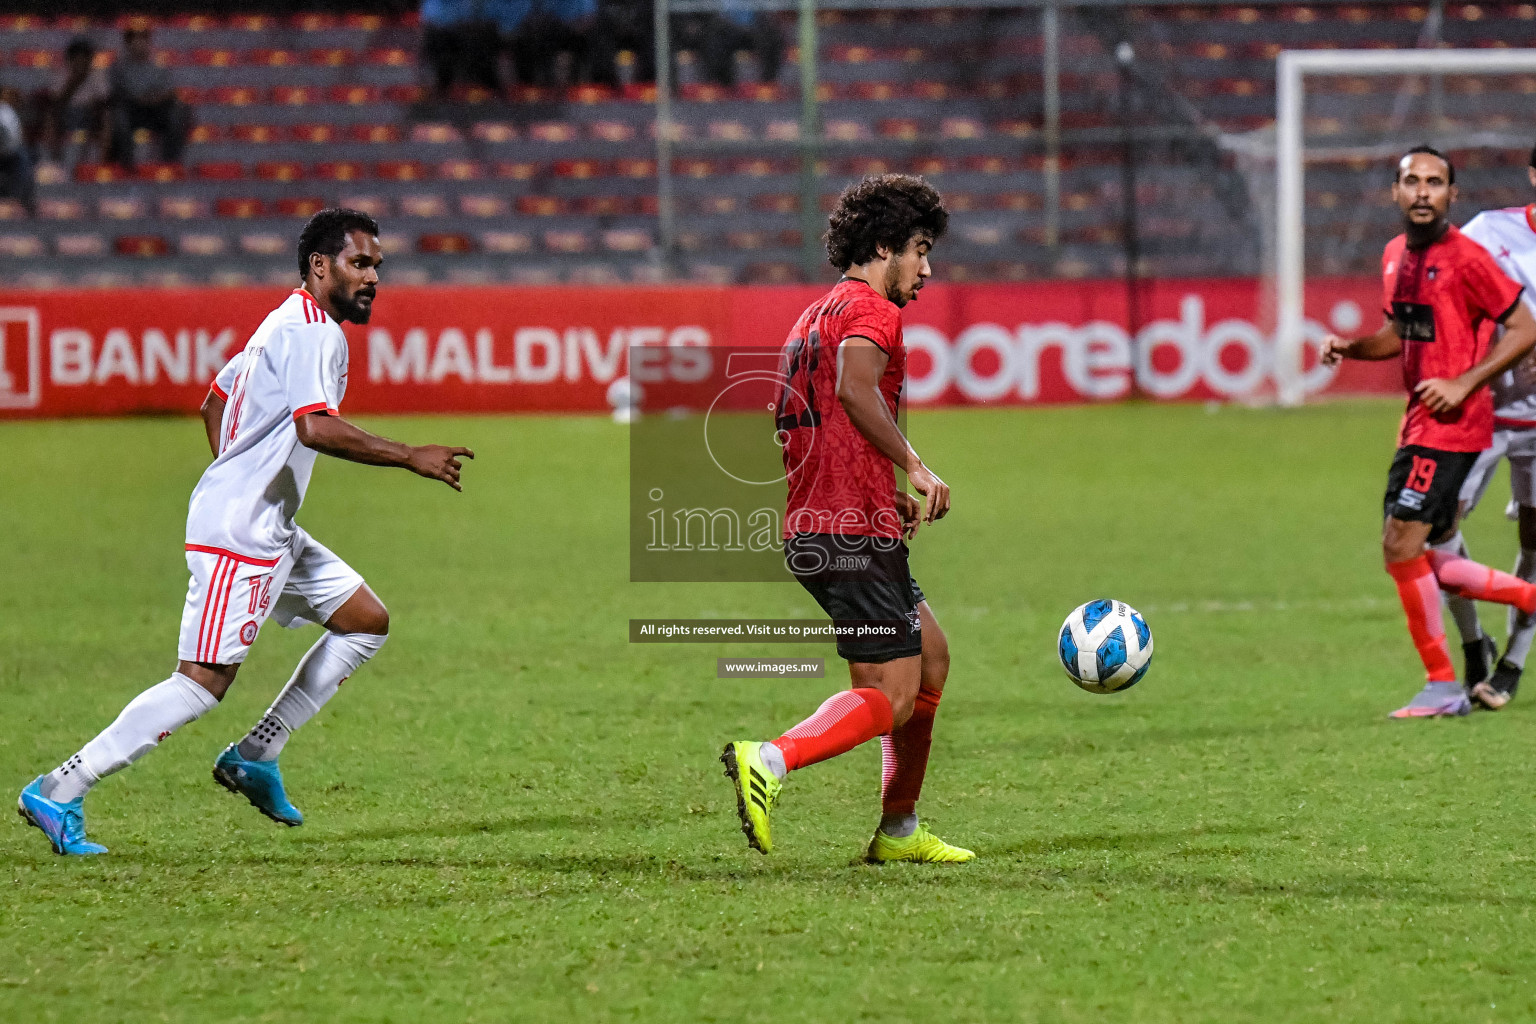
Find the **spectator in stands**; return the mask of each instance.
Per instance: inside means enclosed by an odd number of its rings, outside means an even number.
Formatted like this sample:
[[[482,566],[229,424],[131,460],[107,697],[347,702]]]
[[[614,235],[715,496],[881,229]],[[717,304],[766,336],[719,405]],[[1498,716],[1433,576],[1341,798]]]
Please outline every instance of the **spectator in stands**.
[[[35,214],[35,182],[32,162],[18,112],[19,95],[13,88],[0,89],[0,196],[17,200],[30,214]]]
[[[654,80],[654,20],[652,4],[643,0],[600,0],[589,48],[593,81],[618,87]]]
[[[592,80],[589,40],[597,15],[597,0],[534,0],[532,11],[513,41],[512,49],[519,79],[526,84],[550,87],[563,87]]]
[[[124,51],[114,63],[109,74],[111,90],[111,160],[131,167],[135,164],[134,135],[141,127],[158,136],[162,159],[168,163],[179,163],[191,126],[191,111],[176,98],[171,72],[154,61],[148,27],[131,26],[123,32]]]
[[[445,100],[455,81],[495,90],[497,86],[497,66],[499,46],[495,10],[498,0],[422,0],[418,15],[422,26],[422,56],[431,73],[430,89],[433,100]]]
[[[714,81],[729,86],[754,82],[774,82],[777,78],[783,53],[784,41],[778,24],[768,11],[755,11],[741,0],[720,0],[720,14],[705,37],[704,58],[707,72]]]
[[[43,150],[52,160],[72,166],[87,148],[104,153],[108,136],[106,117],[111,88],[105,69],[93,67],[96,49],[90,40],[82,36],[71,40],[65,51],[65,65],[45,89],[41,98],[42,133],[41,140]]]

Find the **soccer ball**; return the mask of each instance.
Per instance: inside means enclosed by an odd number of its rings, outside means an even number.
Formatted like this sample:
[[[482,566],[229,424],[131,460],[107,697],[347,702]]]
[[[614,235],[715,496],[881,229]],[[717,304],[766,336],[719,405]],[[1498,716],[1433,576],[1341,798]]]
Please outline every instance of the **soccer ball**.
[[[1150,630],[1142,616],[1123,602],[1099,598],[1081,606],[1068,615],[1060,630],[1058,642],[1058,655],[1066,672],[1078,686],[1089,692],[1103,694],[1121,691],[1138,683],[1149,668],[1153,653],[1153,642]]]

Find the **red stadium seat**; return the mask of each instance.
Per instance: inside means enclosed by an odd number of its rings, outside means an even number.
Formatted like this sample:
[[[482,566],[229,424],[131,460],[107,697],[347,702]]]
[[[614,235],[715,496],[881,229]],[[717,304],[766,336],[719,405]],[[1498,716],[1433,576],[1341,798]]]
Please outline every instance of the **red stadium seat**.
[[[576,211],[586,216],[604,217],[623,216],[636,212],[636,204],[633,198],[620,196],[586,196],[578,199],[575,204]]]
[[[714,161],[695,158],[680,158],[673,161],[673,173],[682,177],[700,179],[714,175],[719,172],[719,165]]]
[[[81,163],[76,166],[74,173],[75,181],[83,183],[108,183],[121,181],[127,179],[127,173],[121,166],[114,164],[101,164]]]
[[[913,159],[909,166],[911,173],[930,176],[944,173],[952,168],[952,162],[942,157],[932,156],[925,156]]]
[[[289,19],[289,25],[304,32],[320,31],[336,27],[338,20],[335,15],[314,12],[294,14]]]
[[[191,51],[189,55],[190,63],[200,67],[230,67],[237,66],[240,62],[239,55],[233,50],[222,48],[198,48]]]
[[[265,211],[263,202],[260,198],[246,197],[223,197],[216,200],[215,205],[215,211],[219,217],[237,219],[247,219],[262,216]]]
[[[599,177],[606,173],[607,169],[601,161],[580,159],[578,160],[560,160],[555,162],[552,167],[552,172],[556,177],[583,180]]]
[[[456,233],[428,233],[420,236],[417,241],[417,251],[427,254],[451,254],[472,252],[475,248],[475,242],[467,235]]]
[[[524,181],[533,179],[538,174],[540,167],[538,163],[526,161],[500,161],[494,165],[494,175],[499,178]]]
[[[401,197],[398,201],[399,212],[403,216],[429,218],[445,217],[449,212],[447,203],[442,195],[427,193]]]
[[[404,104],[413,104],[421,101],[424,95],[424,90],[420,85],[412,84],[398,84],[384,87],[383,92],[383,98],[388,102]]]
[[[677,92],[684,101],[710,103],[722,101],[730,98],[730,94],[724,86],[708,83],[693,83],[681,87]]]
[[[756,177],[793,173],[798,169],[798,161],[793,159],[773,159],[758,157],[739,159],[732,164],[731,172],[739,176]]]
[[[351,105],[365,105],[379,102],[382,97],[382,93],[377,87],[365,85],[337,85],[330,88],[327,94],[328,101],[332,103]]]
[[[518,213],[530,216],[554,216],[566,212],[566,204],[561,198],[549,196],[525,195],[518,197],[515,202]]]
[[[658,196],[654,194],[643,195],[638,198],[638,213],[643,216],[654,217],[659,215],[659,200]]]
[[[737,99],[759,102],[775,103],[784,101],[785,97],[784,90],[778,85],[771,83],[745,83],[737,86],[735,93]]]
[[[159,258],[170,253],[170,245],[166,239],[158,235],[121,235],[115,240],[114,249],[118,255],[139,258]]]
[[[941,121],[940,130],[941,136],[946,139],[979,139],[984,137],[986,133],[985,125],[978,119],[967,117],[946,117]]]
[[[360,124],[350,126],[347,133],[348,137],[355,142],[374,144],[381,144],[394,143],[400,141],[400,135],[399,128],[392,124]]]
[[[961,163],[965,170],[975,173],[994,174],[1002,174],[1012,169],[1010,162],[1007,158],[995,155],[976,155],[965,157]]]
[[[635,83],[623,87],[620,91],[621,98],[628,102],[644,104],[655,104],[657,93],[656,86],[652,83]]]
[[[261,48],[248,51],[245,56],[246,63],[252,66],[275,67],[291,67],[301,65],[303,61],[299,54],[293,51],[284,49]]]
[[[339,133],[335,125],[327,123],[307,123],[294,125],[289,128],[289,137],[295,141],[314,144],[328,144],[338,141]]]
[[[375,175],[382,180],[405,181],[417,181],[427,177],[425,165],[418,161],[400,160],[378,162],[375,167]]]
[[[138,180],[161,183],[180,181],[185,179],[186,175],[184,167],[180,164],[172,163],[144,163],[137,166],[135,174]]]
[[[276,208],[278,215],[301,218],[307,218],[327,207],[324,199],[317,197],[285,197],[277,200]]]
[[[927,101],[940,101],[952,98],[953,94],[952,88],[944,82],[932,81],[924,81],[911,84],[910,94],[915,98]]]
[[[1037,210],[1041,208],[1043,204],[1039,196],[1027,191],[1012,190],[998,193],[992,198],[996,209],[1018,212]]]
[[[843,168],[846,173],[858,176],[876,175],[890,173],[897,169],[895,164],[889,159],[874,157],[855,157],[845,162]]]
[[[726,232],[725,239],[727,247],[738,250],[751,251],[769,247],[772,243],[769,233],[759,230],[734,230]]]
[[[257,164],[255,168],[256,176],[262,180],[279,181],[292,181],[302,179],[305,175],[304,164],[293,161],[264,161]]]
[[[739,205],[737,197],[731,196],[707,196],[699,199],[694,206],[698,213],[713,216],[729,216],[738,212]]]
[[[568,89],[566,97],[569,102],[586,105],[590,105],[608,102],[614,98],[614,92],[610,87],[602,85],[586,84],[573,86]]]
[[[192,144],[206,144],[219,141],[223,138],[225,133],[222,126],[212,124],[202,123],[194,126],[188,135],[188,142]]]
[[[412,51],[399,47],[383,47],[370,49],[364,52],[363,58],[364,62],[369,64],[396,67],[407,67],[413,65],[415,59]]]
[[[350,181],[362,179],[367,176],[367,168],[363,163],[351,161],[327,161],[314,164],[314,172],[315,176],[322,179],[340,181]]]
[[[799,270],[794,264],[779,262],[760,262],[748,264],[743,270],[741,277],[743,284],[767,284],[772,285],[793,284],[799,282]]]
[[[645,178],[654,177],[656,173],[656,164],[654,160],[641,158],[624,158],[614,162],[613,167],[614,173],[622,177],[635,178]]]
[[[848,90],[852,99],[864,101],[889,101],[901,98],[904,92],[903,86],[898,83],[885,81],[853,83]]]
[[[355,12],[349,12],[342,16],[342,25],[347,28],[360,30],[371,33],[381,30],[385,24],[384,18],[380,15]]]
[[[260,102],[261,97],[260,90],[249,86],[223,86],[211,88],[206,94],[205,101],[216,105],[235,106],[244,106]]]
[[[189,32],[198,32],[209,31],[219,26],[216,19],[208,15],[202,14],[181,13],[170,16],[165,23],[170,27]]]
[[[264,144],[276,141],[280,135],[277,128],[271,125],[253,124],[240,124],[231,126],[229,130],[230,138],[234,141],[247,144]]]
[[[382,219],[391,215],[391,206],[387,199],[381,197],[365,195],[343,195],[337,205],[357,210],[377,219]]]
[[[314,104],[320,102],[321,92],[317,87],[285,85],[272,87],[271,98],[272,103],[293,106],[302,106]]]
[[[707,134],[710,139],[720,141],[750,141],[753,137],[749,128],[742,122],[738,120],[714,120],[708,124]]]
[[[454,159],[441,162],[436,168],[436,177],[443,180],[454,180],[459,181],[476,180],[484,177],[484,168],[478,161],[463,159]]]
[[[910,118],[887,118],[879,121],[876,127],[877,132],[881,137],[905,140],[913,140],[919,137],[923,128],[918,120]]]
[[[791,214],[797,212],[799,208],[799,200],[797,196],[789,194],[761,194],[753,197],[751,202],[753,209],[761,212],[781,214]]]
[[[255,33],[267,33],[277,26],[275,19],[269,16],[260,14],[235,14],[230,21],[230,27],[237,30]]]

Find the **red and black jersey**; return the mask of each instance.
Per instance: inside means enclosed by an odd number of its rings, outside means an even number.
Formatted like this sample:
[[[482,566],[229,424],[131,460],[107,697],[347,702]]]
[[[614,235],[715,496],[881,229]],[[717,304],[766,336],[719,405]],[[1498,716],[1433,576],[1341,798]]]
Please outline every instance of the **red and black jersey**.
[[[1413,389],[1424,379],[1453,378],[1470,369],[1486,355],[1496,325],[1518,303],[1522,287],[1507,277],[1482,247],[1451,224],[1439,239],[1423,249],[1408,249],[1405,235],[1399,235],[1387,245],[1383,255],[1383,312],[1392,321],[1403,344],[1401,357],[1404,381],[1410,395],[1398,438],[1399,447],[1414,445],[1451,452],[1481,451],[1491,444],[1494,418],[1491,392],[1485,387],[1479,388],[1456,409],[1436,416],[1421,403]]]
[[[781,367],[784,383],[775,410],[788,484],[784,538],[806,533],[901,537],[901,521],[895,505],[895,467],[853,425],[837,396],[838,348],[847,338],[863,337],[880,347],[890,357],[878,386],[893,415],[898,409],[905,372],[905,352],[899,308],[863,281],[845,279],[800,315],[782,351]]]

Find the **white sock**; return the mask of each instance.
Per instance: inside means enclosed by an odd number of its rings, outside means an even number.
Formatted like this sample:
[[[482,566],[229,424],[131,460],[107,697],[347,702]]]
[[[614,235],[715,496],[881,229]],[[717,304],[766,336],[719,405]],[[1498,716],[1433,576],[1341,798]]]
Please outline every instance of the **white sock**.
[[[67,803],[84,796],[99,780],[126,767],[146,754],[177,729],[195,720],[218,704],[218,700],[190,678],[178,672],[140,694],[124,708],[116,720],[56,770],[45,777],[40,787],[44,797]]]
[[[1509,638],[1503,658],[1513,664],[1523,668],[1536,634],[1536,616],[1526,617],[1513,607],[1508,611]],[[1536,582],[1536,550],[1522,548],[1514,570],[1516,576],[1528,582]]]
[[[1452,595],[1442,592],[1443,600],[1457,626],[1463,645],[1474,643],[1484,635],[1479,619],[1475,600]],[[1458,530],[1451,538],[1439,544],[1430,545],[1430,549],[1462,557],[1469,557],[1462,533]]]
[[[764,742],[758,754],[765,765],[781,781],[786,777],[788,772],[787,765],[781,750],[771,742]]]
[[[345,634],[327,632],[309,650],[299,664],[291,678],[264,716],[238,744],[238,754],[246,760],[265,761],[276,760],[291,734],[314,716],[337,691],[343,682],[382,648],[387,635],[361,633]]]

